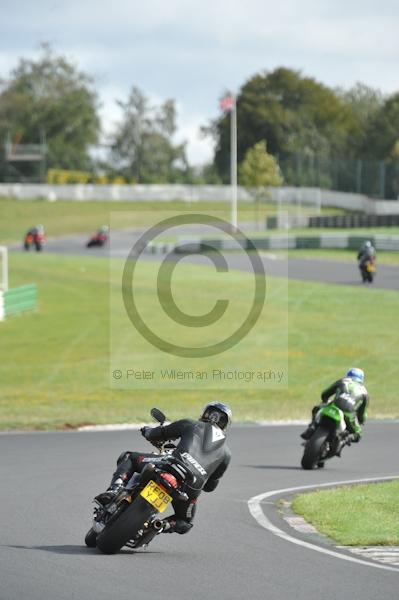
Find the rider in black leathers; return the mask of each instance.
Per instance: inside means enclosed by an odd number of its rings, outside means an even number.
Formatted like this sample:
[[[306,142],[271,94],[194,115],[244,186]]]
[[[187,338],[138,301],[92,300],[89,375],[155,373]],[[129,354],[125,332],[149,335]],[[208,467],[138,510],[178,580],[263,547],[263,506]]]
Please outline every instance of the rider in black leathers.
[[[173,502],[175,514],[165,520],[164,532],[176,532],[182,534],[187,533],[192,527],[198,497],[202,490],[208,492],[213,491],[229,465],[231,454],[225,442],[226,438],[225,431],[231,420],[231,409],[226,405],[219,402],[212,402],[206,406],[199,420],[183,419],[166,426],[150,427],[143,427],[141,431],[144,437],[155,445],[156,443],[180,438],[176,449],[172,452],[186,464],[193,476],[193,481],[190,487],[188,501],[177,500]],[[119,457],[117,467],[108,490],[96,497],[100,502],[105,504],[111,501],[116,493],[128,483],[134,473],[139,473],[149,463],[156,463],[163,458],[152,453],[126,452]]]
[[[359,264],[360,269],[366,262],[370,260],[374,260],[376,257],[376,251],[374,247],[371,242],[372,241],[368,241],[364,242],[361,248],[358,253],[357,257]]]

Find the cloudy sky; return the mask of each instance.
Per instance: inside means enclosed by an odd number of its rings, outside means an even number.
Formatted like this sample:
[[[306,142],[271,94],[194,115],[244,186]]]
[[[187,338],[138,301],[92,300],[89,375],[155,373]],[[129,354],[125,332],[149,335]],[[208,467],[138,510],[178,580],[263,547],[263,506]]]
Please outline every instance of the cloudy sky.
[[[119,115],[115,99],[125,99],[131,86],[137,85],[156,102],[171,98],[176,99],[178,110],[179,139],[188,140],[188,155],[191,162],[202,163],[212,158],[212,142],[199,137],[199,126],[218,115],[218,99],[225,89],[236,91],[253,74],[282,65],[300,70],[330,86],[349,87],[358,81],[377,87],[387,94],[399,90],[399,2],[395,0],[274,0],[45,0],[0,0],[0,78],[6,78],[21,56],[35,57],[40,42],[47,41],[95,77],[102,104],[102,115],[105,128],[109,130]]]

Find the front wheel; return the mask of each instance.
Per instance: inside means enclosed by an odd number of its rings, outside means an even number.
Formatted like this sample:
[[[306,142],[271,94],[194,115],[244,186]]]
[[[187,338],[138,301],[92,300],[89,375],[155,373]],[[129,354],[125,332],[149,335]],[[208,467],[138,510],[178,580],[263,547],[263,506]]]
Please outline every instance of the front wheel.
[[[97,544],[96,543],[97,538],[97,534],[92,527],[87,533],[85,537],[85,544],[90,548],[95,548]]]
[[[306,470],[310,470],[315,468],[319,463],[323,462],[321,455],[322,449],[329,435],[329,431],[322,427],[318,427],[313,434],[306,444],[303,455],[301,463],[302,468]]]

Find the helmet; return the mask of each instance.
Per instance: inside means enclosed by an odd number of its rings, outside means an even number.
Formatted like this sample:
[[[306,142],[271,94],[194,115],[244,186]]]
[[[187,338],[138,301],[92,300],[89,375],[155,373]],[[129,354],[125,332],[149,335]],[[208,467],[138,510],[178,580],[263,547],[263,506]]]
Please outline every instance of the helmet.
[[[36,224],[36,229],[39,231],[44,231],[44,226],[42,224],[38,224],[37,226]]]
[[[347,372],[346,376],[359,383],[363,384],[364,382],[364,372],[362,369],[358,368],[352,368]]]
[[[206,405],[203,410],[202,414],[200,418],[201,421],[210,422],[219,426],[222,430],[226,429],[231,422],[232,414],[231,409],[226,404],[216,401],[214,401]]]
[[[104,233],[107,233],[109,229],[110,228],[106,225],[102,225],[104,226],[101,226],[100,231]]]
[[[364,242],[363,247],[364,248],[371,248],[372,246],[372,244],[370,240],[368,240]]]

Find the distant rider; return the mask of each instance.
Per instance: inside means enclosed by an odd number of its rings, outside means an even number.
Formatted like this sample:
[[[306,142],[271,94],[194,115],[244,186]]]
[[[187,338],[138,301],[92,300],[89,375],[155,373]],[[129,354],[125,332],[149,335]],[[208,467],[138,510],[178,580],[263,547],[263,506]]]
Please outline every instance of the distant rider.
[[[141,429],[142,435],[155,445],[166,441],[179,439],[176,449],[171,453],[183,461],[194,477],[192,485],[187,491],[188,500],[175,500],[172,505],[176,514],[164,520],[164,532],[175,532],[181,534],[187,533],[192,527],[198,497],[202,491],[209,492],[215,490],[230,461],[231,455],[226,443],[226,430],[231,421],[231,411],[228,406],[220,402],[212,402],[206,405],[199,420],[183,419],[164,426],[159,426],[154,428],[147,426]],[[162,460],[162,455],[157,455],[153,453],[128,452],[122,453],[117,462],[117,467],[108,490],[95,498],[104,505],[112,501],[114,497],[129,481],[134,473],[139,473],[149,463],[155,464]]]
[[[347,436],[338,450],[338,454],[345,443],[355,442],[359,442],[362,432],[361,424],[365,423],[367,416],[367,408],[369,401],[369,396],[366,388],[364,385],[364,373],[362,369],[356,368],[351,368],[347,373],[345,377],[338,380],[322,392],[321,396],[322,404],[315,406],[312,411],[312,420],[309,426],[300,436],[307,441],[313,434],[317,426],[316,419],[317,413],[321,407],[333,401],[339,408],[341,403],[345,410],[345,420],[348,432]]]
[[[368,260],[374,261],[376,257],[376,251],[374,247],[371,242],[372,241],[365,241],[362,246],[358,253],[357,258],[359,262],[359,267],[362,268]]]
[[[44,226],[40,224],[39,224],[32,227],[27,231],[26,236],[27,236],[31,235],[35,240],[38,235],[45,237],[44,236]]]

